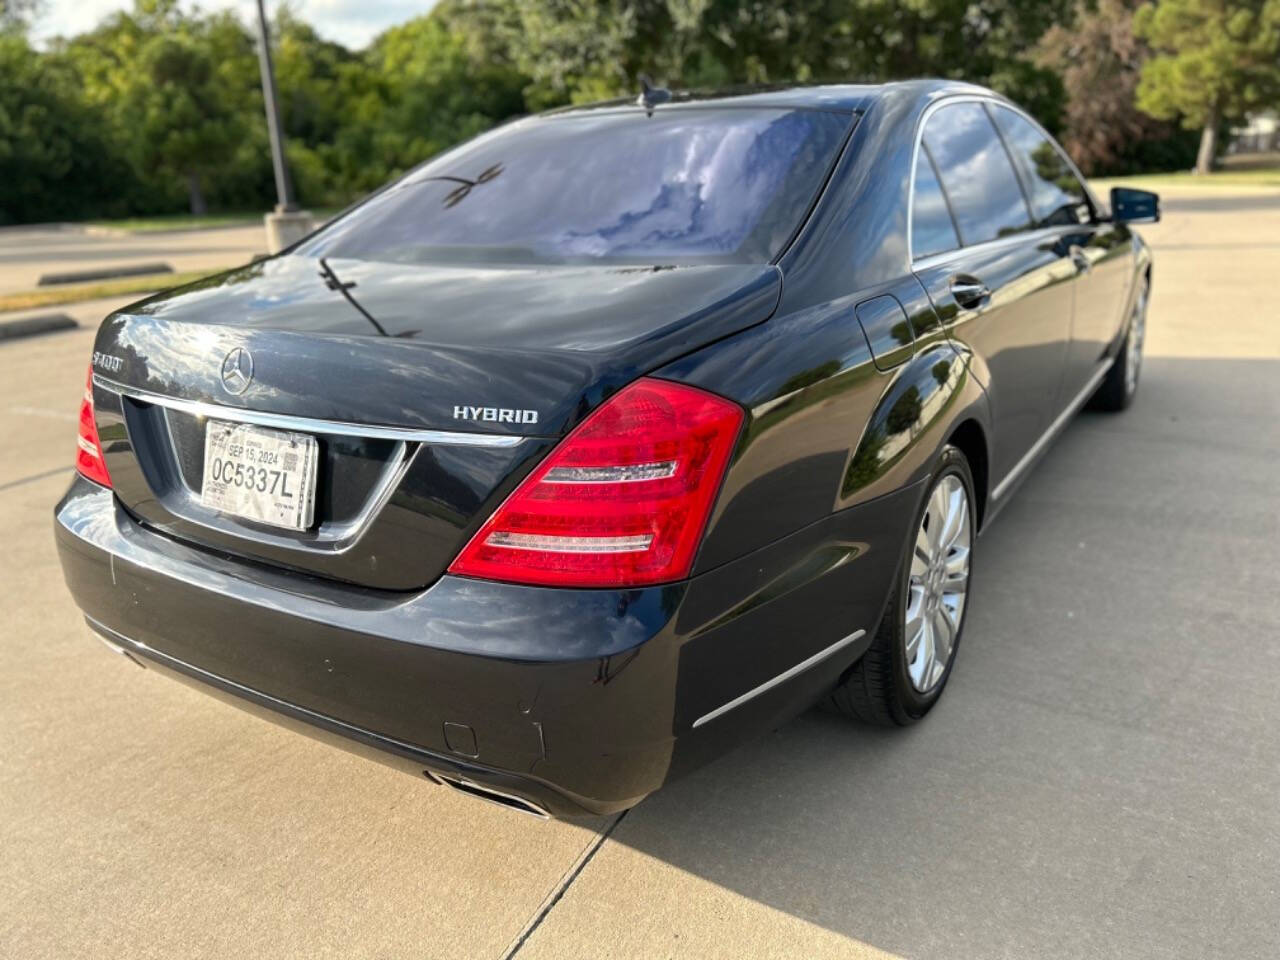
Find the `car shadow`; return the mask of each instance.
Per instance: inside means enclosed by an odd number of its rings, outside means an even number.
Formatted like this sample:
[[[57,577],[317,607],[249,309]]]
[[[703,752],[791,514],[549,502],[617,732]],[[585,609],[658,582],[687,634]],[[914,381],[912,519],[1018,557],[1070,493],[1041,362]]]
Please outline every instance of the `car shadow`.
[[[611,839],[776,909],[906,957],[1278,955],[1280,947],[1272,886],[1280,868],[1280,645],[1273,643],[1280,618],[1280,518],[1278,512],[1280,361],[1151,358],[1135,406],[1121,416],[1085,412],[1069,427],[980,541],[970,618],[947,694],[925,722],[908,729],[874,729],[816,709],[654,795],[620,822]]]

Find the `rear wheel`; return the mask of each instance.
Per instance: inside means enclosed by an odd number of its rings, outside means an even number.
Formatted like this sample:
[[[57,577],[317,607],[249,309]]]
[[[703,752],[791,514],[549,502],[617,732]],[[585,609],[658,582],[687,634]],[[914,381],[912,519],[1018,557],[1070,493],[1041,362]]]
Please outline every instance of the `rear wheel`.
[[[1125,341],[1116,360],[1089,403],[1092,408],[1117,413],[1127,408],[1135,397],[1142,365],[1148,294],[1148,288],[1145,279],[1137,293]]]
[[[900,562],[894,591],[869,650],[850,670],[831,696],[831,703],[843,713],[861,721],[889,725],[909,725],[923,717],[940,696],[949,677],[964,625],[970,581],[976,520],[973,481],[968,462],[958,448],[947,445],[942,454]]]

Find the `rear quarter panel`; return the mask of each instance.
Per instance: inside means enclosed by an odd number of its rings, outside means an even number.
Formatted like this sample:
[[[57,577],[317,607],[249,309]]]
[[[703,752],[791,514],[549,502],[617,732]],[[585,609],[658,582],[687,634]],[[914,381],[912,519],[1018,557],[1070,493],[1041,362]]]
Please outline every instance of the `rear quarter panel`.
[[[957,423],[975,418],[989,439],[989,419],[984,392],[966,368],[964,349],[950,340],[924,288],[910,271],[906,247],[906,216],[912,133],[930,95],[916,86],[889,90],[860,120],[814,215],[780,263],[785,278],[778,310],[769,321],[696,352],[656,371],[657,375],[703,387],[738,401],[749,411],[745,431],[710,523],[695,571],[708,570],[851,507],[915,484],[928,475],[939,449]],[[910,357],[890,370],[878,369],[854,310],[858,305],[884,295],[895,297],[910,321],[912,349],[894,353]]]

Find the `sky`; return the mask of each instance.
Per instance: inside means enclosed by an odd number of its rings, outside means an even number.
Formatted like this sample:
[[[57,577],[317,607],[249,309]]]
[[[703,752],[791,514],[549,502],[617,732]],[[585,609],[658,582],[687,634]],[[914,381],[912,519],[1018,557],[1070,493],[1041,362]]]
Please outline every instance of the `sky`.
[[[313,25],[322,36],[353,49],[362,47],[384,29],[429,11],[437,0],[291,0],[290,5],[300,17]],[[33,25],[33,36],[38,41],[59,35],[70,36],[93,28],[103,18],[119,10],[132,8],[133,0],[45,0],[43,14]],[[256,16],[256,0],[183,0],[186,7],[198,6],[206,10],[234,9],[248,25]],[[276,0],[267,0],[268,14],[276,7]]]

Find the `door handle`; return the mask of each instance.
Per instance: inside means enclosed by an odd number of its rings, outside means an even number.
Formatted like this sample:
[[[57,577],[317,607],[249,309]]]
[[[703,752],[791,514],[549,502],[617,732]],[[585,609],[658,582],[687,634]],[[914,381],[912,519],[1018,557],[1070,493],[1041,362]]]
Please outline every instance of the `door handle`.
[[[1069,257],[1077,268],[1078,272],[1088,274],[1092,269],[1092,262],[1082,249],[1078,246],[1072,245],[1068,250]]]
[[[966,309],[975,309],[990,297],[990,289],[977,278],[967,275],[957,275],[950,280],[950,289],[953,297],[960,306]]]

